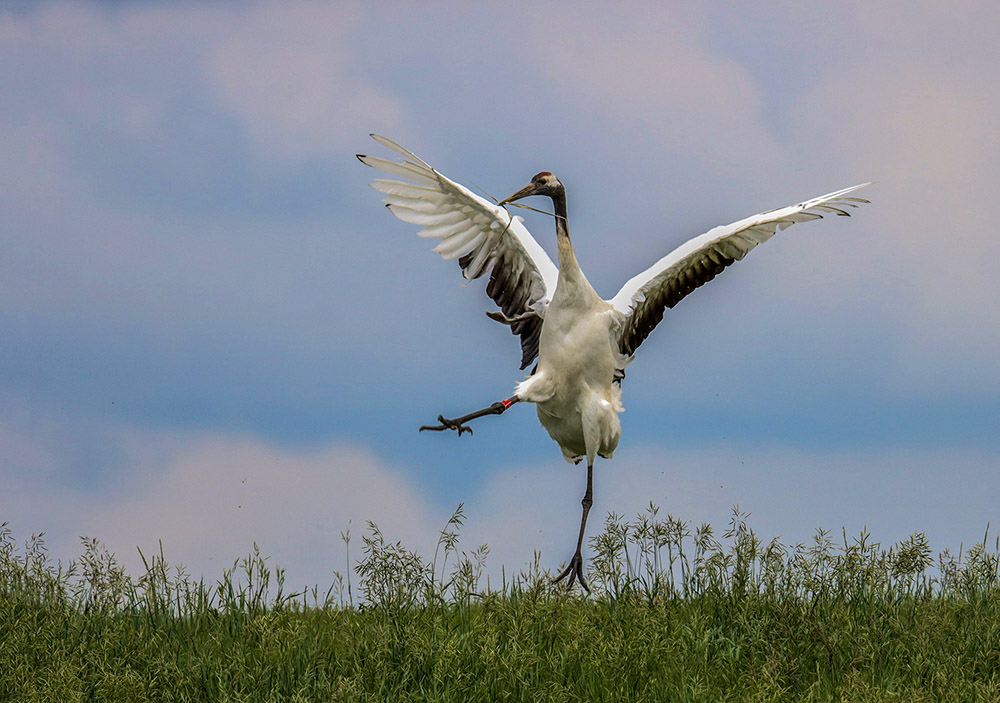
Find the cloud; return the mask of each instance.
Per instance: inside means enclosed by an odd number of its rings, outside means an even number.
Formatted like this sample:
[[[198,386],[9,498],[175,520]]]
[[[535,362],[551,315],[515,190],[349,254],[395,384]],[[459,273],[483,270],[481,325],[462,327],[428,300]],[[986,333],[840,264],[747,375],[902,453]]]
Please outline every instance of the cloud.
[[[588,535],[597,534],[609,511],[630,519],[654,502],[662,517],[669,513],[696,526],[709,521],[721,534],[735,505],[752,514],[750,525],[766,540],[777,536],[787,545],[810,540],[818,527],[852,536],[867,528],[875,539],[891,544],[915,531],[925,531],[937,550],[979,540],[988,523],[996,524],[999,512],[990,497],[996,491],[995,454],[989,451],[897,448],[872,451],[774,448],[732,443],[693,449],[669,449],[653,446],[627,448],[609,462],[599,461],[595,467],[595,503],[588,524]],[[506,563],[508,572],[529,562],[535,548],[543,551],[543,565],[551,569],[572,555],[580,517],[580,501],[585,485],[585,469],[552,462],[499,472],[467,507],[470,517],[466,544],[489,543],[493,548],[493,568]]]
[[[360,7],[351,4],[308,1],[288,3],[257,3],[252,10],[236,18],[234,30],[216,45],[210,64],[210,74],[217,87],[219,102],[239,119],[255,147],[267,156],[281,160],[311,159],[321,155],[342,154],[345,145],[357,144],[360,137],[372,131],[390,132],[398,127],[404,107],[390,95],[353,77],[351,47],[360,17]]]
[[[42,3],[22,13],[0,14],[0,63],[21,68],[0,75],[0,200],[0,316],[7,332],[0,343],[6,386],[67,396],[100,389],[101,396],[151,398],[160,382],[189,395],[193,375],[230,387],[214,396],[230,398],[235,387],[269,384],[261,368],[330,368],[329,359],[355,359],[357,339],[383,350],[396,331],[390,326],[364,327],[372,309],[389,310],[399,298],[392,286],[371,287],[371,270],[393,279],[408,265],[403,247],[385,255],[350,222],[349,195],[331,185],[338,168],[349,171],[370,213],[379,215],[378,200],[365,186],[366,173],[344,146],[361,142],[370,112],[394,113],[360,78],[349,78],[356,13],[348,5],[304,2],[243,5],[104,5],[96,3]],[[255,137],[244,145],[232,132],[245,119]],[[340,160],[327,170],[300,165],[305,160],[328,161],[333,154]],[[298,362],[274,363],[276,355],[301,355]],[[311,115],[305,126],[286,122],[299,114]],[[410,272],[409,285],[422,286],[423,274]],[[400,327],[419,325],[402,311]],[[358,305],[358,290],[372,289]],[[427,266],[427,279],[439,273]],[[378,356],[375,351],[354,365]]]
[[[668,154],[694,158],[720,173],[746,177],[764,163],[776,170],[788,161],[784,151],[762,123],[765,95],[748,68],[709,49],[704,42],[707,19],[703,8],[674,6],[653,10],[642,4],[623,8],[589,7],[587,12],[567,12],[565,7],[533,8],[529,44],[548,83],[575,102],[603,114],[618,133],[639,130],[651,140],[649,146]]]
[[[8,458],[25,460],[25,466],[38,474],[14,476],[19,500],[3,506],[3,516],[20,535],[24,530],[47,532],[53,555],[66,560],[79,554],[78,536],[98,537],[134,572],[142,572],[138,547],[147,556],[158,553],[160,541],[168,560],[185,565],[192,574],[215,578],[237,558],[249,552],[255,542],[278,565],[287,567],[293,583],[330,584],[333,570],[346,571],[346,553],[340,532],[352,530],[352,559],[361,556],[359,536],[369,519],[376,522],[390,541],[401,539],[426,556],[448,516],[431,506],[428,499],[400,469],[383,463],[365,448],[339,443],[315,450],[297,450],[268,445],[247,436],[144,432],[120,429],[117,439],[124,457],[122,467],[95,486],[75,486],[51,476],[58,469],[43,466],[54,458],[14,426],[0,424],[0,447]]]
[[[856,269],[859,283],[871,296],[891,299],[899,359],[890,375],[894,387],[918,395],[1000,389],[1000,375],[994,362],[1000,352],[1000,322],[994,312],[1000,308],[1000,283],[993,264],[1000,256],[1000,240],[993,235],[992,215],[984,205],[1000,187],[1000,179],[994,165],[1000,157],[1000,141],[993,118],[1000,109],[1000,91],[995,86],[1000,75],[993,66],[950,67],[934,59],[911,58],[904,64],[883,61],[880,65],[858,67],[822,82],[796,112],[797,129],[802,141],[826,141],[835,147],[831,159],[853,173],[867,173],[880,182],[866,195],[875,201],[864,214],[869,234],[852,258],[834,253],[830,261]]]
[[[31,447],[35,440],[22,421],[0,421],[0,453],[30,459],[31,475],[14,476],[18,499],[0,506],[0,520],[8,520],[17,535],[46,530],[53,555],[65,561],[80,554],[79,535],[100,538],[134,573],[142,569],[137,547],[147,556],[158,552],[161,540],[167,561],[186,564],[190,573],[212,580],[258,542],[263,554],[287,570],[290,585],[330,585],[333,571],[345,572],[347,556],[340,532],[352,529],[351,560],[361,558],[360,537],[368,520],[376,521],[389,541],[400,541],[430,559],[438,533],[454,508],[435,501],[413,475],[366,448],[340,442],[307,450],[265,443],[246,435],[139,431],[125,427],[111,428],[125,468],[88,487],[54,479],[45,446]],[[989,521],[996,522],[994,454],[968,449],[794,450],[733,444],[687,450],[668,450],[653,446],[626,448],[612,461],[599,461],[595,469],[595,503],[587,534],[596,535],[609,511],[631,518],[653,502],[662,510],[695,525],[708,521],[721,532],[735,503],[752,514],[751,525],[763,538],[780,537],[786,544],[809,540],[817,527],[854,534],[867,527],[875,539],[891,543],[917,530],[926,531],[936,549],[977,541]],[[526,567],[540,549],[543,567],[552,569],[572,555],[578,527],[585,472],[558,459],[553,445],[550,460],[497,470],[480,490],[467,494],[460,548],[469,551],[484,543],[492,548],[487,568],[492,580]]]
[[[403,116],[403,105],[388,92],[358,77],[354,43],[361,10],[353,4],[294,0],[282,3],[259,2],[242,5],[135,5],[107,7],[97,3],[43,3],[29,12],[0,14],[0,56],[5,64],[24,68],[0,77],[0,86],[11,97],[0,110],[0,125],[42,128],[64,148],[83,135],[94,141],[113,133],[118,146],[129,142],[155,144],[174,138],[182,142],[174,148],[219,148],[220,115],[242,130],[255,155],[291,164],[350,153],[348,148],[372,130],[393,131]],[[181,113],[194,108],[206,111],[196,121]],[[169,163],[171,152],[167,148],[156,160]],[[197,144],[207,133],[215,142]],[[74,156],[87,155],[82,148]]]

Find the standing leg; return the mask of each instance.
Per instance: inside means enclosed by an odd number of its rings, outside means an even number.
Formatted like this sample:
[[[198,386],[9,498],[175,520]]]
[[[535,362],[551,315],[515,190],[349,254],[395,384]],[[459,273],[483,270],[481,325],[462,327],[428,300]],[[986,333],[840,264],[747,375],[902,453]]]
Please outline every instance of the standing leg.
[[[593,462],[588,459],[587,485],[585,494],[581,502],[583,510],[580,529],[576,551],[567,567],[559,576],[554,579],[553,583],[557,583],[568,575],[570,577],[567,586],[571,588],[575,580],[579,580],[580,584],[589,594],[590,590],[584,578],[583,573],[582,545],[584,538],[587,519],[593,500]]]

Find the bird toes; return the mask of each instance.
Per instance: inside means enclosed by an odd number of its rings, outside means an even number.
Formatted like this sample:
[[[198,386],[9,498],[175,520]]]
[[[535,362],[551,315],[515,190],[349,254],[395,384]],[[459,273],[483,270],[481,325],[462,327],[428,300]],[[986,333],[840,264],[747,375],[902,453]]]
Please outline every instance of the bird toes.
[[[442,424],[433,426],[424,425],[419,428],[419,431],[435,431],[456,430],[460,437],[465,431],[472,435],[474,431],[469,427],[458,422],[439,415],[437,420]]]
[[[583,561],[582,556],[579,552],[574,555],[566,569],[562,572],[551,582],[553,585],[558,583],[568,575],[567,589],[571,589],[574,583],[578,581],[581,587],[588,593],[590,593],[590,589],[583,575]]]

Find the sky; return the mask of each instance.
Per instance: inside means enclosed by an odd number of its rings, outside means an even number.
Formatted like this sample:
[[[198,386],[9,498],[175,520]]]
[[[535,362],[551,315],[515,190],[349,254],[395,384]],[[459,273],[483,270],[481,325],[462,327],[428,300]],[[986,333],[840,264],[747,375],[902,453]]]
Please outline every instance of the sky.
[[[631,517],[652,502],[679,519],[722,527],[737,504],[761,537],[805,542],[820,528],[856,536],[863,528],[886,545],[923,530],[936,550],[972,544],[1000,522],[1000,237],[993,226],[1000,160],[1000,7],[996,3],[868,2],[525,3],[147,2],[0,3],[0,516],[20,539],[44,531],[52,558],[67,561],[81,554],[81,536],[98,538],[133,571],[161,544],[166,558],[212,580],[255,544],[296,583],[326,585],[349,564],[341,533],[351,529],[353,561],[367,522],[430,557],[437,533],[460,502],[466,507],[461,549],[490,545],[490,571],[524,567],[537,549],[552,570],[572,555],[586,471],[565,463],[527,404],[476,422],[474,437],[416,432],[439,415],[458,416],[510,395],[522,377],[518,340],[483,314],[493,308],[480,281],[465,284],[456,268],[383,207],[356,152],[391,156],[367,135],[384,133],[459,182],[503,198],[543,169],[555,172],[567,187],[574,246],[588,278],[605,297],[672,248],[716,225],[869,180],[857,216],[800,224],[775,237],[673,309],[639,351],[624,383],[623,436],[614,460],[597,462],[590,535],[610,512]],[[555,247],[551,217],[526,213],[526,225],[550,254]]]

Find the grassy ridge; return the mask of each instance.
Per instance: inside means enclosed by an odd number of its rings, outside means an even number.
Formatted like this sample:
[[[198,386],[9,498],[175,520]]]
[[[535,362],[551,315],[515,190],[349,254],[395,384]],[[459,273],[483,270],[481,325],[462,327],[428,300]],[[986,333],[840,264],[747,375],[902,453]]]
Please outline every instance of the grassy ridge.
[[[957,557],[944,552],[933,560],[922,534],[886,549],[863,536],[835,541],[820,531],[811,545],[762,544],[738,512],[719,540],[707,525],[693,531],[674,519],[659,520],[653,507],[630,523],[611,515],[602,534],[592,539],[591,597],[550,587],[537,563],[490,592],[480,584],[485,548],[465,555],[458,550],[459,509],[443,531],[438,551],[429,562],[397,543],[388,543],[373,524],[366,533],[353,584],[339,577],[329,591],[286,594],[280,569],[271,569],[256,551],[240,561],[215,585],[194,581],[156,555],[138,580],[128,576],[97,542],[88,542],[81,560],[64,568],[51,564],[39,538],[18,549],[7,527],[0,529],[0,701],[411,700],[650,700],[734,701],[739,700],[1000,700],[1000,595],[997,552],[983,542]]]

